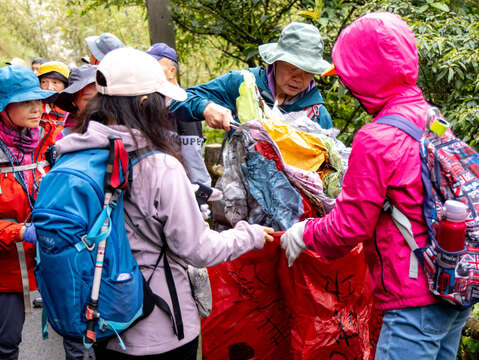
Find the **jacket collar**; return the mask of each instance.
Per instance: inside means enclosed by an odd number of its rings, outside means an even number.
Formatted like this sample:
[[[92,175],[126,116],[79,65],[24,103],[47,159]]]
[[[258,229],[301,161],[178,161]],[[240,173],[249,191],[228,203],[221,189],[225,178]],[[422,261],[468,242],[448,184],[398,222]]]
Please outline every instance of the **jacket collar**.
[[[107,126],[95,121],[90,121],[86,132],[82,134],[73,133],[57,141],[55,147],[58,155],[76,151],[97,148],[106,148],[109,144],[109,136],[117,136],[122,138],[125,148],[128,152],[148,146],[146,140],[140,131],[134,129],[132,130],[134,138],[130,133],[125,126],[117,125]]]

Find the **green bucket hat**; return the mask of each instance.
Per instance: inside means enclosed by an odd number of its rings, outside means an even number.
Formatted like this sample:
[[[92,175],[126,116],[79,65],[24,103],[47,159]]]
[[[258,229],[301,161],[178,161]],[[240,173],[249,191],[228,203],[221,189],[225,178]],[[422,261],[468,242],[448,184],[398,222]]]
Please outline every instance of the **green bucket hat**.
[[[322,58],[324,48],[323,41],[318,29],[313,25],[297,22],[293,22],[284,28],[277,43],[272,43],[264,44],[259,46],[259,54],[266,63],[271,64],[277,61],[284,61],[297,67],[306,72],[316,74],[320,74],[332,66]]]

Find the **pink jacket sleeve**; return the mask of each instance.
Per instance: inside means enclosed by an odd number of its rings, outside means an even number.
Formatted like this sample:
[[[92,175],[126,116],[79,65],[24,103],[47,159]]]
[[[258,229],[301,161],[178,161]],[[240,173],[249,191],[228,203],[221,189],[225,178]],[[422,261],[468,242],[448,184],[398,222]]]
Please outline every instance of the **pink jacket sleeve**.
[[[344,256],[359,243],[372,238],[385,199],[387,187],[394,165],[395,154],[391,152],[380,138],[380,134],[368,131],[369,126],[378,126],[373,124],[368,124],[356,134],[353,142],[348,169],[344,177],[341,192],[332,211],[322,218],[313,219],[308,222],[305,228],[303,239],[307,247],[326,259],[331,260]]]

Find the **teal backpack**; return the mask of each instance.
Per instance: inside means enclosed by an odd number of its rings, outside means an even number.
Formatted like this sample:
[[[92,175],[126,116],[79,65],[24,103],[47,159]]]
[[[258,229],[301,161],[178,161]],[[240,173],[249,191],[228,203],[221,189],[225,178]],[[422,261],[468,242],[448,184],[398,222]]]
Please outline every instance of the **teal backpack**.
[[[87,349],[97,342],[117,336],[121,345],[125,348],[119,334],[138,320],[149,315],[156,304],[172,319],[173,328],[179,339],[183,337],[183,327],[175,287],[168,281],[175,317],[166,302],[152,292],[149,286],[150,279],[144,279],[132,254],[126,232],[124,219],[123,192],[127,185],[130,172],[134,163],[153,152],[127,154],[120,138],[112,137],[108,148],[84,150],[63,154],[58,158],[50,172],[43,178],[32,214],[32,220],[36,228],[38,241],[37,248],[37,263],[35,271],[39,290],[42,296],[44,305],[44,337],[47,336],[46,319],[56,332],[66,338],[82,342]],[[156,267],[164,256],[164,251],[160,252]],[[165,258],[165,273],[169,269]],[[129,155],[135,157],[130,163]]]

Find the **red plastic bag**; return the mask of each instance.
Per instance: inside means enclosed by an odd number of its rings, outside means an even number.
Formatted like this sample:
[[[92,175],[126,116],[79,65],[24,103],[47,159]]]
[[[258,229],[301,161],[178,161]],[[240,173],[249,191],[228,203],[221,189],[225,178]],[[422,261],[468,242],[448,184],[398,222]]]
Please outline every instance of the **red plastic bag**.
[[[213,295],[213,309],[211,315],[202,322],[202,347],[203,359],[207,360],[214,359],[290,359],[282,355],[289,353],[289,314],[284,299],[282,298],[276,271],[280,257],[280,247],[274,243],[267,243],[262,250],[254,250],[233,261],[225,263],[208,269]]]
[[[293,359],[370,359],[371,349],[369,338],[370,315],[373,307],[371,293],[368,285],[367,272],[361,245],[342,258],[331,262],[323,260],[316,254],[311,251],[305,251],[296,261],[293,267],[288,268],[286,257],[282,256],[280,260],[278,272],[283,295],[292,314],[291,327],[291,351]]]
[[[202,336],[203,358],[207,360],[226,359],[238,360],[255,359],[295,360],[318,359],[372,359],[381,322],[378,312],[374,311],[362,246],[358,246],[345,257],[329,262],[322,260],[313,252],[307,251],[298,258],[293,267],[288,268],[286,259],[279,243],[268,243],[262,251],[253,251],[233,261],[208,269],[213,292],[213,312],[202,324]]]

